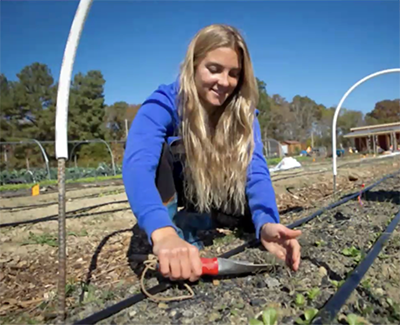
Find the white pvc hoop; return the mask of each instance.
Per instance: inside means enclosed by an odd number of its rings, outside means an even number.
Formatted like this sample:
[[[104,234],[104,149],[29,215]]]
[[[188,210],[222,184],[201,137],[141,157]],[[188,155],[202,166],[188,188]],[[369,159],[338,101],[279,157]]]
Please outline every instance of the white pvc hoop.
[[[63,158],[68,159],[68,142],[67,138],[68,108],[70,88],[71,77],[77,49],[83,28],[85,22],[93,0],[80,0],[70,31],[65,50],[60,74],[57,98],[56,121],[56,130],[55,135],[56,139],[56,159]]]
[[[397,72],[400,72],[400,68],[396,68],[392,69],[382,70],[375,73],[371,74],[360,80],[349,89],[342,98],[337,107],[333,118],[332,129],[332,149],[333,167],[332,165],[333,171],[333,192],[336,193],[336,182],[337,170],[336,157],[337,159],[336,150],[336,131],[337,119],[342,105],[345,100],[352,91],[361,84],[368,80],[380,75]]]

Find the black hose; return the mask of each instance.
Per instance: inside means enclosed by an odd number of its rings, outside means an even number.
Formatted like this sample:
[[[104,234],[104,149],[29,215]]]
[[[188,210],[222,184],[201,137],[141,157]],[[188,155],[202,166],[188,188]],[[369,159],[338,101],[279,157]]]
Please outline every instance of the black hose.
[[[44,217],[35,219],[20,221],[16,222],[6,223],[0,224],[0,228],[7,227],[15,227],[21,225],[28,224],[32,224],[47,221],[57,220],[58,216],[58,214],[48,216]],[[122,201],[116,201],[103,203],[91,206],[80,208],[75,210],[67,211],[66,214],[76,213],[79,212],[84,211],[91,210],[95,208],[112,204],[117,204],[126,203],[129,201],[125,200],[120,200]],[[102,213],[109,212],[113,212],[116,210],[108,210],[110,211],[100,212]],[[84,215],[80,215],[76,216],[73,217],[84,216],[86,215]],[[92,213],[94,214],[89,214],[91,215],[98,214],[100,213]],[[122,209],[118,209],[119,211]]]
[[[75,325],[84,324],[94,324],[111,316],[130,306],[143,300],[147,297],[142,293],[140,293],[135,295],[109,307],[91,315],[73,324]],[[317,211],[310,216],[298,220],[287,226],[288,228],[292,229],[310,221],[324,212],[347,202],[359,195],[360,191],[356,193]],[[228,258],[241,252],[250,247],[255,247],[261,243],[256,238],[242,245],[217,257]],[[166,282],[157,285],[148,290],[153,295],[157,294],[170,288],[173,284],[173,282]],[[364,189],[363,192],[367,191],[376,186],[385,180],[399,173],[397,172],[386,176]]]
[[[331,324],[338,313],[353,291],[358,285],[382,249],[384,244],[388,239],[396,227],[400,220],[400,210],[388,226],[383,234],[379,238],[359,265],[355,269],[335,294],[318,313],[313,320],[311,324],[316,324],[320,325],[325,324]]]

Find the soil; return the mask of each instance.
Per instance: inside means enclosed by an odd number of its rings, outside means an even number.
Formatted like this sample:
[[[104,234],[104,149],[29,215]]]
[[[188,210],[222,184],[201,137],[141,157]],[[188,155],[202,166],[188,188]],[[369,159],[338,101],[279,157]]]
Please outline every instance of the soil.
[[[302,315],[307,308],[321,308],[355,266],[359,255],[368,249],[399,208],[400,177],[383,182],[362,198],[363,206],[356,199],[328,212],[301,228],[302,263],[298,272],[293,273],[260,248],[249,249],[231,258],[258,263],[267,260],[271,262],[271,270],[267,273],[218,280],[204,279],[192,287],[195,293],[194,298],[177,302],[157,303],[147,299],[101,322],[124,324],[205,324],[213,321],[223,324],[246,324],[269,305],[278,310],[279,324],[288,322]],[[108,203],[94,209],[68,214],[67,224],[68,324],[73,322],[140,292],[138,278],[143,267],[128,257],[132,254],[149,253],[151,249],[144,234],[135,226],[136,222],[127,202],[114,203],[127,200],[121,185],[72,190],[67,193],[67,211]],[[0,319],[2,323],[53,323],[57,304],[57,220],[1,229],[0,276]],[[273,174],[272,178],[283,223],[288,224],[338,199],[339,195],[360,190],[362,184],[368,185],[385,175],[399,170],[399,160],[383,159],[372,163],[358,163],[338,169],[337,196],[332,195],[332,176],[328,166],[315,166]],[[365,279],[370,281],[355,291],[340,312],[340,321],[345,323],[345,314],[354,313],[373,323],[398,324],[400,277],[398,258],[400,247],[400,235],[398,230],[392,236],[384,251],[370,269]],[[48,193],[34,197],[2,198],[1,208],[20,207],[1,211],[1,223],[29,220],[57,214],[57,193]],[[204,234],[207,246],[202,252],[202,256],[215,256],[234,248],[251,239],[253,235],[227,231],[215,231]],[[150,271],[145,283],[148,288],[164,280]],[[160,296],[175,296],[184,294],[184,289],[174,286]],[[304,295],[304,305],[294,303],[298,294]],[[347,248],[356,256],[345,256],[342,251]],[[20,208],[45,203],[54,203],[47,206]],[[309,293],[319,294],[310,300]]]

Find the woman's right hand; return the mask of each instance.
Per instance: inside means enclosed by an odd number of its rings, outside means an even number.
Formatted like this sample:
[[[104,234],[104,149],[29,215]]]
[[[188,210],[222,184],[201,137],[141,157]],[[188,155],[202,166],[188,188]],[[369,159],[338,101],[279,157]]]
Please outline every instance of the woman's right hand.
[[[175,230],[171,227],[156,229],[152,234],[153,248],[153,253],[158,257],[159,263],[159,270],[162,275],[169,278],[173,281],[180,280],[188,280],[192,282],[197,281],[202,274],[202,265],[198,249],[179,237]]]

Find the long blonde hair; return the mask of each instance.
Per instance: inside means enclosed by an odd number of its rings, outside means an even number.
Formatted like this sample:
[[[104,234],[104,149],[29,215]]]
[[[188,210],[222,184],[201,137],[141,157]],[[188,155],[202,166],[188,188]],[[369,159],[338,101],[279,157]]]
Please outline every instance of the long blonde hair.
[[[185,190],[185,195],[199,211],[208,212],[213,208],[221,209],[227,213],[244,213],[246,198],[245,188],[247,177],[247,169],[252,157],[254,148],[253,133],[253,124],[256,106],[258,102],[258,89],[247,45],[237,29],[231,26],[220,24],[214,24],[204,28],[197,33],[190,43],[184,60],[181,65],[179,80],[178,103],[179,111],[182,121],[180,128],[186,155],[184,168]],[[215,50],[220,47],[229,47],[239,52],[241,63],[241,73],[237,87],[233,93],[224,104],[223,111],[214,129],[210,127],[209,118],[199,99],[194,79],[196,68],[209,51]]]

